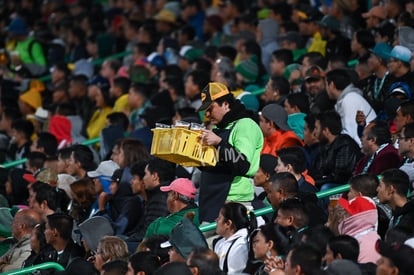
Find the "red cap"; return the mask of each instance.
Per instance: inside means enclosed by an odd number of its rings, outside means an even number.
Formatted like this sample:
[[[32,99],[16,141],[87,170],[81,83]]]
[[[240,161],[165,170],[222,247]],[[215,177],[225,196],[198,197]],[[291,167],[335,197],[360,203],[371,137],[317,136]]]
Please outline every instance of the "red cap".
[[[196,189],[193,184],[192,181],[186,178],[179,178],[175,180],[168,186],[166,186],[160,187],[160,190],[164,192],[174,191],[184,196],[189,198],[194,199],[196,194]]]
[[[349,201],[341,197],[338,201],[339,205],[341,205],[349,214],[353,215],[370,210],[372,210],[376,209],[376,207],[375,203],[371,198],[362,196],[358,196],[353,199]]]
[[[23,179],[30,183],[33,183],[37,181],[33,174],[29,173],[25,173],[23,176]]]

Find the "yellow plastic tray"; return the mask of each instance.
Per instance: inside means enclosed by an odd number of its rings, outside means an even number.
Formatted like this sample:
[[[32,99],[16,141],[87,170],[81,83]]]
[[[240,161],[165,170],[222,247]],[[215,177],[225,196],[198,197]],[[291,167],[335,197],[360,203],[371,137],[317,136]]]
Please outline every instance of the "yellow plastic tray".
[[[201,139],[201,132],[197,131],[189,130],[185,128],[158,128],[152,129],[153,133],[153,139],[151,149],[151,154],[165,160],[185,166],[215,166],[217,161],[217,151],[215,147],[202,144]]]

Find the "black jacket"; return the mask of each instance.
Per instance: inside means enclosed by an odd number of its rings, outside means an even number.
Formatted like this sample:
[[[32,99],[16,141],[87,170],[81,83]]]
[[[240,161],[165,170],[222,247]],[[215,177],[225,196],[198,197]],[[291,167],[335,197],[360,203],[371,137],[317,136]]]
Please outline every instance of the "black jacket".
[[[345,134],[339,134],[331,144],[322,145],[320,157],[321,161],[320,166],[322,177],[315,179],[318,186],[319,186],[325,183],[346,184],[353,173],[354,168],[357,162],[362,156],[362,154],[359,145],[349,136]]]
[[[160,189],[161,186],[165,186],[169,185],[169,182],[162,182],[160,185],[151,190],[147,190],[147,200],[145,206],[145,231],[149,224],[159,217],[166,217],[169,213],[166,202],[168,193],[166,192],[162,192]]]

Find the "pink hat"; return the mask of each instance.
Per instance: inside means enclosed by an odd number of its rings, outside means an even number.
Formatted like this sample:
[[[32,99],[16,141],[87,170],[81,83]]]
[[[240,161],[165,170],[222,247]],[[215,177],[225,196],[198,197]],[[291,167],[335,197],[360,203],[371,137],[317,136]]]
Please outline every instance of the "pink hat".
[[[341,197],[338,201],[339,205],[341,205],[349,214],[353,215],[370,210],[372,210],[376,209],[376,207],[375,203],[371,198],[362,196],[358,196],[353,199],[349,201]]]
[[[196,190],[191,180],[190,180],[186,178],[179,178],[175,180],[168,186],[166,186],[160,187],[160,190],[164,192],[174,191],[184,196],[189,198],[194,199],[196,194]]]

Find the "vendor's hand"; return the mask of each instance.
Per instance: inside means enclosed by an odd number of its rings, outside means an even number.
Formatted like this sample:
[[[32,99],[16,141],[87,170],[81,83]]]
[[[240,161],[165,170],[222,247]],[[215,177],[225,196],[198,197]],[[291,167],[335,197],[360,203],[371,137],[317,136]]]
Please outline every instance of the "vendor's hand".
[[[366,117],[364,113],[362,112],[364,111],[358,110],[356,114],[356,123],[361,126],[365,126],[366,122]]]
[[[215,134],[213,131],[209,130],[202,130],[202,139],[203,143],[207,145],[211,145],[215,146],[219,144],[222,140],[222,138]]]

